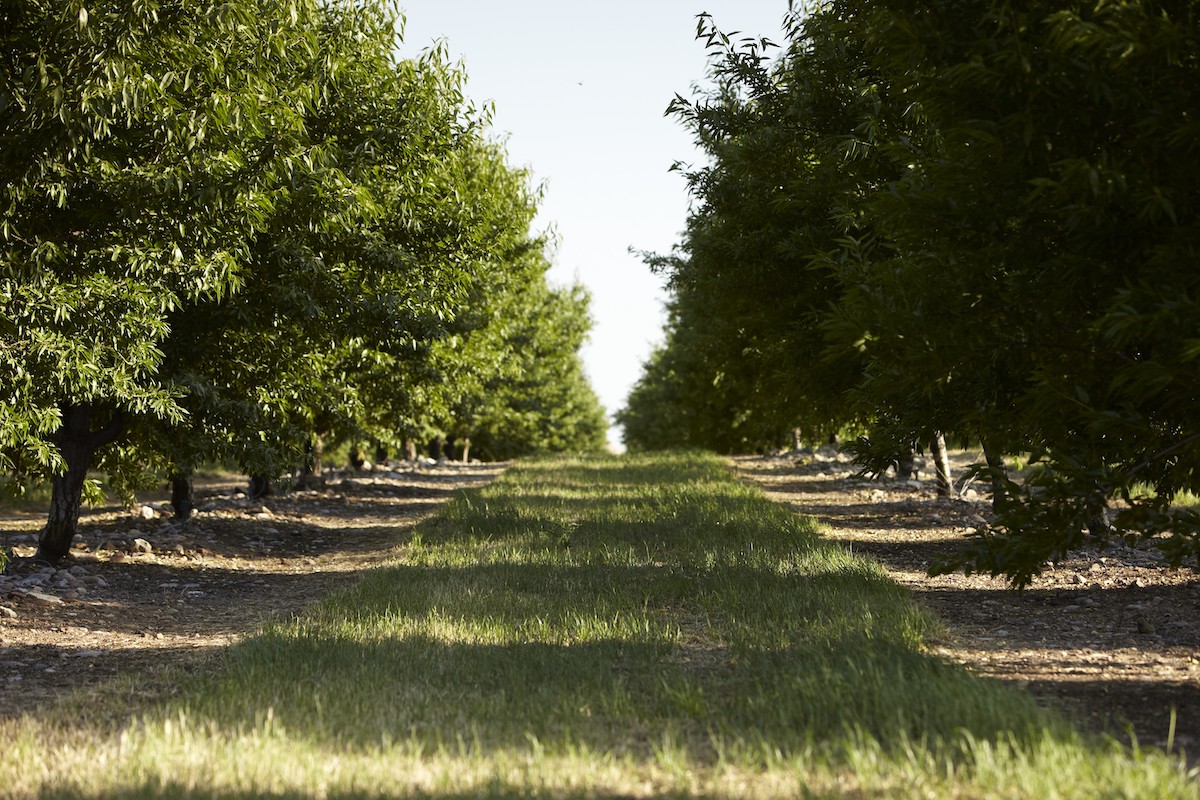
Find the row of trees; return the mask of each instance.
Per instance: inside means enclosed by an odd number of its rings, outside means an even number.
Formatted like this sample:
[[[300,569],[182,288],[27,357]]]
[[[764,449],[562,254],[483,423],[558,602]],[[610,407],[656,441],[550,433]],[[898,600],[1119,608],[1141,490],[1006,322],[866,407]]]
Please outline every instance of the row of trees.
[[[1174,502],[1181,492],[1200,490],[1200,31],[1196,2],[924,3],[836,0],[789,18],[787,44],[774,62],[767,59],[769,41],[731,41],[702,16],[699,34],[713,50],[717,89],[694,100],[677,98],[669,111],[689,127],[711,161],[686,173],[694,202],[684,239],[673,254],[648,258],[673,288],[669,333],[620,415],[628,446],[699,445],[728,451],[781,442],[796,428],[811,439],[847,427],[867,432],[850,447],[868,473],[878,474],[938,435],[982,444],[998,519],[961,565],[1027,582],[1042,564],[1090,536],[1152,536],[1177,561],[1200,550],[1200,513]],[[1019,482],[1004,472],[1004,454],[1025,454],[1034,466]]]
[[[253,475],[278,476],[333,435],[391,446],[441,435],[473,436],[487,456],[504,457],[535,449],[593,449],[603,443],[604,415],[579,366],[578,351],[589,326],[586,296],[546,286],[543,241],[530,232],[538,194],[486,134],[487,117],[463,99],[463,73],[436,48],[411,61],[395,58],[397,15],[383,3],[256,0],[160,4],[101,0],[21,0],[0,5],[0,414],[0,465],[19,485],[52,480],[53,504],[37,556],[58,562],[70,547],[89,469],[103,469],[117,489],[130,489],[154,474],[171,474],[180,485],[205,460],[232,460]]]

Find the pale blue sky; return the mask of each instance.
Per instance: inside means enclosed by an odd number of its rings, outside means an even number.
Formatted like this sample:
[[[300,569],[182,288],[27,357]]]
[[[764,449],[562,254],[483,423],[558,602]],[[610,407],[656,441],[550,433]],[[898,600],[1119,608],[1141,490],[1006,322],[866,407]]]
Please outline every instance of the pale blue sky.
[[[642,0],[589,4],[544,0],[408,0],[401,3],[406,19],[404,52],[412,54],[443,38],[455,58],[464,60],[469,77],[468,94],[474,101],[495,103],[495,135],[506,138],[511,164],[528,167],[546,190],[537,225],[555,229],[559,241],[550,278],[560,284],[580,281],[591,291],[595,328],[583,354],[589,377],[610,414],[622,406],[654,344],[661,341],[664,297],[660,283],[628,248],[668,252],[685,225],[688,199],[682,176],[667,171],[673,162],[699,160],[688,133],[663,113],[675,93],[689,95],[693,84],[706,82],[704,44],[695,40],[696,14],[708,10],[722,29],[780,41],[787,0]]]

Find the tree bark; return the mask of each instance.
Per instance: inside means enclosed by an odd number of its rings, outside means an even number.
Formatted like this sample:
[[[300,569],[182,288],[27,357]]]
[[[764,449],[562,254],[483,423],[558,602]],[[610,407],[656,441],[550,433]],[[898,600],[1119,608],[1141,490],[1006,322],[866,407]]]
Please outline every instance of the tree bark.
[[[171,475],[171,503],[174,509],[174,519],[185,520],[190,518],[195,508],[193,486],[193,477],[190,469],[184,470],[180,469]]]
[[[948,455],[945,442],[944,434],[938,430],[934,435],[930,443],[931,456],[934,462],[937,485],[937,496],[941,498],[949,498],[954,496],[954,492]]]
[[[302,488],[309,489],[316,489],[323,488],[324,482],[322,474],[323,468],[323,462],[324,440],[322,436],[314,433],[309,439],[305,447],[305,459],[298,485]]]
[[[996,514],[1001,512],[1008,506],[1008,496],[1005,488],[1006,468],[1002,454],[986,442],[981,442],[983,449],[986,463],[991,473],[990,478],[992,493],[992,509]]]
[[[915,448],[909,447],[903,456],[898,459],[896,469],[896,475],[898,480],[907,481],[914,479],[917,475],[915,463]]]
[[[417,449],[416,442],[410,438],[406,438],[404,441],[404,449],[406,460],[411,463],[416,462],[417,458]]]
[[[100,430],[91,431],[93,411],[91,404],[82,403],[61,406],[62,424],[50,440],[58,446],[66,465],[65,472],[53,478],[51,503],[46,526],[41,533],[35,559],[57,565],[68,554],[77,528],[82,498],[82,491],[93,456],[97,449],[115,440],[124,430],[125,418],[123,413],[117,411]]]
[[[273,494],[273,488],[271,478],[261,474],[251,475],[249,480],[248,495],[250,499],[259,499]]]
[[[1110,516],[1107,494],[1097,485],[1094,490],[1089,493],[1086,499],[1087,527],[1090,534],[1101,542],[1107,542],[1115,532]]]
[[[469,462],[469,454],[471,443],[471,439],[468,437],[462,437],[461,463],[465,464]]]

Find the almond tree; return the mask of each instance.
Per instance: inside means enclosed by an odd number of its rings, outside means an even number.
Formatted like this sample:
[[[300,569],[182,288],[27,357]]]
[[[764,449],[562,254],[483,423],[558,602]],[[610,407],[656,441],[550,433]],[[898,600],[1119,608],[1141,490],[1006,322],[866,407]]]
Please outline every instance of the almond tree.
[[[229,296],[243,284],[251,233],[272,212],[272,193],[290,156],[286,133],[302,126],[303,108],[314,99],[305,86],[280,85],[276,78],[307,59],[315,45],[310,6],[271,0],[158,6],[112,2],[27,2],[5,3],[0,31],[0,169],[5,174],[0,224],[2,251],[0,382],[4,392],[0,430],[4,466],[23,475],[53,475],[53,504],[38,556],[56,562],[70,547],[88,469],[97,450],[113,442],[136,416],[181,422],[180,389],[159,376],[171,314],[186,305]]]
[[[1200,39],[1191,5],[1146,2],[1053,4],[864,2],[841,0],[816,8],[793,28],[789,49],[777,69],[760,71],[747,59],[727,58],[747,100],[714,104],[728,125],[712,167],[692,183],[704,201],[675,272],[707,302],[699,319],[726,344],[751,334],[743,354],[755,373],[743,386],[788,375],[759,343],[777,331],[775,351],[804,357],[790,375],[801,385],[815,381],[871,426],[854,450],[867,471],[881,471],[914,442],[938,433],[982,442],[996,498],[997,523],[964,564],[1026,583],[1041,564],[1092,536],[1102,542],[1115,535],[1151,537],[1176,560],[1197,555],[1200,515],[1172,502],[1182,491],[1200,489],[1196,400],[1197,316],[1195,127]],[[1022,484],[1008,479],[1000,456],[1029,453],[1035,466]],[[761,161],[774,181],[746,182]],[[819,380],[828,365],[839,365],[844,380]],[[801,406],[820,409],[822,397],[802,395]]]

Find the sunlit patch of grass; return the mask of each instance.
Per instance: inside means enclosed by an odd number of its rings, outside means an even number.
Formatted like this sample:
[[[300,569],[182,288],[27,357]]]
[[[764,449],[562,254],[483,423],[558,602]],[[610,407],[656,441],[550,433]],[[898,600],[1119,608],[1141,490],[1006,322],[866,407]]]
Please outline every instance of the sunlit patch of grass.
[[[1175,508],[1193,507],[1200,506],[1200,496],[1188,490],[1179,491],[1172,499],[1171,504]],[[1158,496],[1152,484],[1142,482],[1131,486],[1129,494],[1132,499],[1152,499]]]
[[[765,500],[756,490],[734,481],[718,459],[693,454],[617,459],[560,459],[520,465],[490,487],[462,492],[440,516],[422,524],[396,557],[295,622],[273,624],[229,652],[179,698],[130,723],[95,725],[25,720],[0,731],[11,742],[0,785],[40,796],[530,796],[779,796],[1196,797],[1196,786],[1178,763],[1161,753],[1129,754],[1113,746],[1086,742],[1024,694],[927,654],[921,644],[939,626],[874,564],[821,539],[813,523]]]

